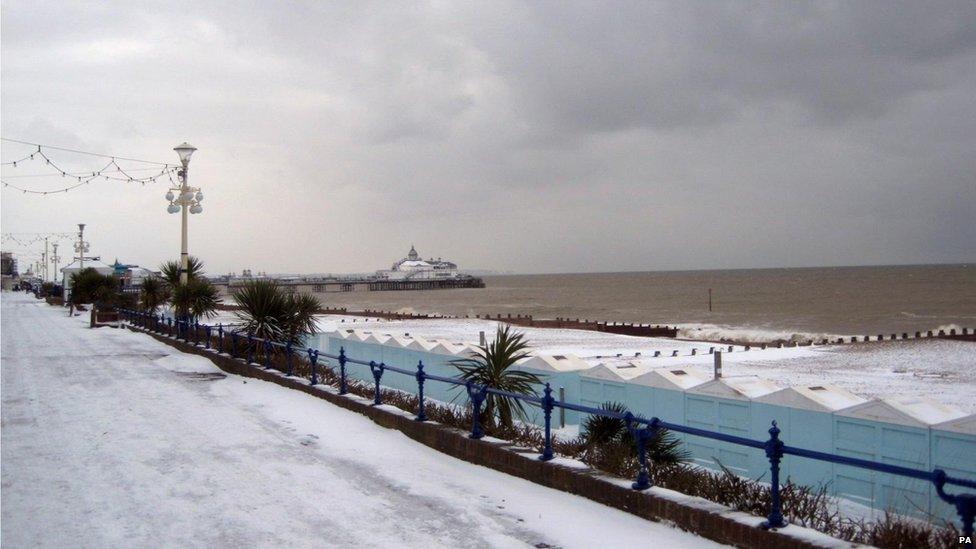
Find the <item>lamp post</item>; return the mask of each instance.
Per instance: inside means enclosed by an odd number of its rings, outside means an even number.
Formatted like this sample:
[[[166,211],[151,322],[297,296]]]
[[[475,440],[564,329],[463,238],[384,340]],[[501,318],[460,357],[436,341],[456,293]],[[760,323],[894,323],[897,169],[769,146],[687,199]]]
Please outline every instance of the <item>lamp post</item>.
[[[74,246],[74,250],[79,255],[75,258],[79,261],[79,269],[84,270],[85,252],[90,251],[89,243],[84,240],[83,233],[86,224],[82,224],[78,224],[79,229],[78,236],[78,242]]]
[[[180,284],[186,284],[188,280],[188,231],[187,227],[188,213],[195,214],[202,212],[202,207],[200,203],[203,199],[203,195],[200,189],[188,186],[188,166],[190,159],[196,148],[185,142],[174,148],[182,162],[182,168],[177,172],[181,183],[179,187],[169,189],[165,197],[170,203],[167,209],[170,214],[182,212],[180,274]],[[174,191],[179,192],[178,196],[174,195]]]

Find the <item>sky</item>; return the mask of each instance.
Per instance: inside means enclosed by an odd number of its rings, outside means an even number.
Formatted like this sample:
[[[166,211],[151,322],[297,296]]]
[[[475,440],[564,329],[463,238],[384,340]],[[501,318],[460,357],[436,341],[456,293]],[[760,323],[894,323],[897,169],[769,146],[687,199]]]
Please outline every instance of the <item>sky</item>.
[[[413,2],[45,2],[0,2],[0,125],[4,138],[160,162],[178,162],[172,147],[186,140],[198,148],[190,163],[190,184],[204,189],[203,213],[189,218],[190,253],[202,257],[209,272],[364,272],[388,267],[415,245],[423,257],[444,257],[468,268],[518,272],[578,272],[960,262],[976,262],[976,2],[970,2]],[[93,254],[150,267],[179,256],[180,216],[166,213],[167,184],[100,181],[58,195],[36,196],[2,188],[2,232],[71,232],[83,221]],[[67,186],[43,161],[2,166],[3,182],[44,191]],[[97,171],[105,159],[55,151],[50,157],[73,171]],[[23,157],[32,147],[3,142],[3,162]],[[29,259],[40,247],[20,248],[8,239],[3,245]],[[151,165],[119,162],[129,169]]]

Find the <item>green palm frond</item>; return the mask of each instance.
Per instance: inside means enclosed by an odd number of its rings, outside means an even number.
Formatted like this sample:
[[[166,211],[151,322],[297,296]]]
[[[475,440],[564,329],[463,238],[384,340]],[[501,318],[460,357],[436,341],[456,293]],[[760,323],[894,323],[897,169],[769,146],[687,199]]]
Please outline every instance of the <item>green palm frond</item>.
[[[235,314],[243,324],[243,330],[260,338],[285,343],[299,343],[304,336],[314,333],[316,328],[315,316],[321,307],[319,302],[314,296],[307,294],[288,295],[276,282],[267,280],[252,280],[234,290],[233,295],[235,301],[240,308]]]
[[[172,288],[171,302],[178,317],[183,318],[203,318],[213,316],[220,302],[219,292],[206,278],[192,278],[185,284],[178,284]]]
[[[535,374],[513,369],[517,362],[530,356],[528,351],[529,346],[522,333],[512,331],[510,325],[498,329],[494,340],[478,347],[472,357],[451,362],[460,372],[461,379],[477,384],[517,394],[532,395],[536,393],[535,388],[542,380]],[[521,400],[512,397],[490,394],[485,399],[485,416],[488,421],[494,421],[495,415],[502,426],[511,427],[515,417],[522,419],[526,418],[524,405]]]
[[[164,280],[170,287],[176,287],[180,282],[180,277],[181,265],[180,261],[168,261],[159,266]],[[188,280],[202,277],[204,273],[203,269],[204,265],[201,259],[194,256],[188,256],[188,261],[187,276]]]

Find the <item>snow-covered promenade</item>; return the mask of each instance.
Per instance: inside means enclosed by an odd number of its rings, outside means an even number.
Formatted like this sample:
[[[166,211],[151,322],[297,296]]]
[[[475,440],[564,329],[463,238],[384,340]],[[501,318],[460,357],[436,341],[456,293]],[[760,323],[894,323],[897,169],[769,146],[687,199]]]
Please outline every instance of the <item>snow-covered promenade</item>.
[[[89,330],[86,317],[67,318],[63,310],[20,294],[2,294],[2,540],[8,547],[287,546],[478,546],[527,547],[540,544],[563,547],[714,546],[711,542],[687,533],[440,454],[360,416],[311,397],[264,382],[224,375],[206,359],[179,353],[145,335],[107,328]]]

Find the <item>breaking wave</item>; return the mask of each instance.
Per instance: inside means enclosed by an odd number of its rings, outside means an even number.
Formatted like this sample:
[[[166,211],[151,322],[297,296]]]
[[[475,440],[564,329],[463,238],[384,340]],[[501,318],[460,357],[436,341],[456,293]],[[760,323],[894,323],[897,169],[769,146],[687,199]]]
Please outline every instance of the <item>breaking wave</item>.
[[[708,341],[731,341],[745,343],[806,342],[812,340],[818,342],[824,339],[834,340],[841,337],[850,337],[843,334],[835,334],[820,332],[799,332],[795,331],[708,324],[697,324],[693,325],[679,325],[677,337],[681,339]]]

